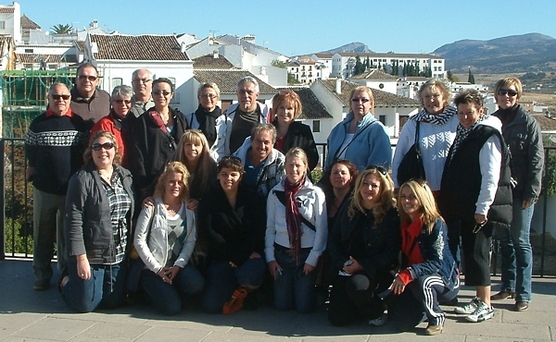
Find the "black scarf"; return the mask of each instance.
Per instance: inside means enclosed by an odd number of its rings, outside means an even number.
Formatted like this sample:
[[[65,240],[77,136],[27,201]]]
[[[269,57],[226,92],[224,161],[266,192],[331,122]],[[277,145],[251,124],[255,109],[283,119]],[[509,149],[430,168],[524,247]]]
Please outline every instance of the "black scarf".
[[[441,126],[445,124],[455,115],[457,115],[457,109],[454,107],[449,105],[445,107],[442,113],[438,114],[430,114],[424,109],[415,115],[410,118],[413,120],[428,123],[435,124]]]
[[[217,118],[221,115],[221,111],[220,107],[216,106],[214,110],[211,112],[206,111],[200,104],[198,108],[195,112],[195,116],[199,124],[199,128],[203,133],[206,137],[208,141],[209,147],[213,145],[217,138],[216,126],[215,123]]]
[[[513,106],[505,109],[499,108],[495,116],[496,116],[501,120],[502,124],[502,129],[506,125],[510,123],[514,120],[518,113],[520,108],[520,105],[516,103],[517,104]]]

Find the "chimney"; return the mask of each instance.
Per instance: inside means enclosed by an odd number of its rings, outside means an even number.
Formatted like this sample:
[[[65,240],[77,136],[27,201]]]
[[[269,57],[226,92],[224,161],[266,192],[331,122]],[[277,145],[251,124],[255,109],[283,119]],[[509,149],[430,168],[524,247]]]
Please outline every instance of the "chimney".
[[[341,94],[341,80],[342,82],[341,78],[337,78],[336,80],[336,84],[335,91],[337,94]]]
[[[186,43],[184,42],[182,42],[180,46],[180,49],[181,53],[185,53],[186,51]]]
[[[213,57],[214,59],[218,59],[219,58],[219,54],[218,50],[214,50],[213,53]]]

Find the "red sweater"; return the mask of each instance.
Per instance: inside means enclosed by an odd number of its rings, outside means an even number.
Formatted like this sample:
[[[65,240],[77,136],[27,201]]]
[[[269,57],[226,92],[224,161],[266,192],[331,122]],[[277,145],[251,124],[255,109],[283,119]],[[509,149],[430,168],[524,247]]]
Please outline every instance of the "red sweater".
[[[406,222],[401,224],[401,232],[402,242],[401,249],[403,253],[407,258],[409,266],[415,264],[423,263],[425,261],[421,253],[420,249],[418,245],[418,239],[422,229],[423,224],[422,219],[420,219],[413,222],[408,223]],[[407,268],[402,271],[398,275],[405,285],[409,283],[413,280],[410,272]]]

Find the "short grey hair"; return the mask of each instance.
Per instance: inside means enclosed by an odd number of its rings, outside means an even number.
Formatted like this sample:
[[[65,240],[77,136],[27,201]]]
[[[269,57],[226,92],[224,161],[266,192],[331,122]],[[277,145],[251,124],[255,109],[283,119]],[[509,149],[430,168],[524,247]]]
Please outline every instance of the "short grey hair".
[[[256,92],[259,92],[259,84],[257,80],[254,77],[250,76],[246,76],[239,80],[237,86],[238,89],[244,84],[249,82],[254,84]]]
[[[137,75],[140,71],[144,71],[148,72],[150,76],[148,77],[152,79],[153,77],[153,75],[151,71],[147,69],[141,68],[143,69],[138,69],[133,72],[132,75],[132,80],[134,80],[137,76]]]
[[[203,89],[208,88],[212,88],[215,92],[218,98],[219,96],[220,98],[220,90],[216,83],[210,82],[206,82],[202,84],[198,87],[197,94],[198,98],[200,96]]]
[[[115,87],[114,88],[112,92],[111,97],[112,98],[113,98],[117,96],[125,97],[129,97],[131,98],[133,94],[133,91],[132,87],[125,85],[119,85]]]
[[[49,88],[49,93],[50,95],[52,91],[55,87],[59,86],[61,86],[65,87],[68,92],[70,92],[70,89],[68,85],[64,83],[60,82],[56,82],[52,84],[51,85]]]
[[[273,136],[272,140],[273,144],[275,144],[277,135],[277,132],[275,126],[269,123],[259,123],[253,127],[251,134],[251,138],[252,142],[254,140],[256,135],[260,133],[262,131],[270,131]]]

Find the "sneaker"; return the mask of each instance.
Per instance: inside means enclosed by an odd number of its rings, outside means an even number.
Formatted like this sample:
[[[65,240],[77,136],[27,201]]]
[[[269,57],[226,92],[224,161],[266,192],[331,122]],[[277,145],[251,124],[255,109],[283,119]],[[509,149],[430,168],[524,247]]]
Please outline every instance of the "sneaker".
[[[493,318],[494,314],[494,310],[493,310],[492,306],[488,306],[485,302],[479,300],[478,305],[475,311],[465,318],[469,321],[472,322],[480,322]]]
[[[443,329],[443,326],[441,325],[431,325],[429,324],[426,329],[425,332],[426,335],[436,335],[441,333]]]
[[[522,312],[527,310],[528,308],[528,302],[526,301],[518,301],[515,303],[514,310],[515,311]]]
[[[247,290],[245,288],[239,287],[239,288],[235,290],[230,300],[224,304],[223,309],[223,313],[224,315],[228,315],[233,314],[240,310],[243,306],[244,301],[248,294]]]
[[[466,314],[468,315],[472,313],[477,309],[479,302],[478,297],[477,299],[476,297],[472,299],[470,303],[466,304],[465,306],[457,307],[454,310],[455,313],[460,314]]]
[[[514,299],[515,297],[515,292],[511,291],[505,291],[503,290],[491,296],[491,300],[497,300]]]
[[[383,313],[381,316],[375,319],[372,319],[368,321],[368,324],[371,326],[380,326],[384,325],[387,321],[387,315]]]

